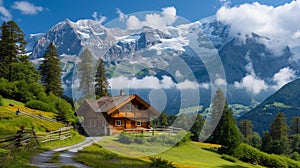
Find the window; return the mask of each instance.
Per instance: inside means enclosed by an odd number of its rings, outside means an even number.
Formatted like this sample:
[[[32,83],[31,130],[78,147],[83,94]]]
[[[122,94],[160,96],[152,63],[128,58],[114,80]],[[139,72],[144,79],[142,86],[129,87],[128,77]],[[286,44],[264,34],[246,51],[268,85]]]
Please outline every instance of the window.
[[[138,105],[134,105],[133,108],[134,106],[133,110],[135,111],[138,111],[139,110]]]
[[[116,122],[116,126],[121,126],[122,124],[121,120],[117,120]]]
[[[136,121],[136,125],[139,126],[143,125],[142,124],[142,122],[140,121]]]
[[[130,104],[126,104],[126,109],[127,111],[131,111],[131,105]]]

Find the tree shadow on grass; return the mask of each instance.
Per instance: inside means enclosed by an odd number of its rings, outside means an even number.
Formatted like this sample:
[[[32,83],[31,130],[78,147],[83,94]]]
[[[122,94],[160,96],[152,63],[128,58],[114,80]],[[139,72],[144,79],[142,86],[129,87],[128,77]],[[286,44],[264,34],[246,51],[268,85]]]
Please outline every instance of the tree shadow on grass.
[[[217,167],[221,168],[247,168],[247,167],[239,165],[222,165]]]
[[[220,154],[218,151],[218,149],[212,148],[203,148],[201,149],[205,150],[215,153]]]

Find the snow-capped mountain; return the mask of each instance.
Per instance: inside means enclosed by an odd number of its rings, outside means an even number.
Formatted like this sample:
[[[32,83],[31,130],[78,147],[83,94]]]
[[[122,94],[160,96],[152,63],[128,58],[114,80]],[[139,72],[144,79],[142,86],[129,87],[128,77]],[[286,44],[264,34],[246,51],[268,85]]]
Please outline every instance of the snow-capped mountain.
[[[38,33],[34,34],[30,34],[26,41],[27,42],[27,46],[26,44],[25,50],[31,52],[39,39],[40,39],[46,34],[44,33]]]
[[[262,42],[270,40],[268,37],[262,37],[254,32],[250,35],[243,37],[239,35],[230,35],[231,26],[218,21],[215,17],[208,17],[193,23],[174,26],[169,26],[159,29],[154,29],[150,27],[144,27],[140,30],[136,31],[129,31],[116,28],[108,28],[93,20],[81,20],[74,22],[67,19],[54,26],[33,45],[31,44],[26,48],[29,53],[32,47],[31,59],[35,60],[42,57],[47,47],[51,42],[55,44],[58,52],[64,65],[63,76],[65,91],[68,95],[71,95],[71,81],[73,69],[77,58],[83,48],[89,48],[96,60],[100,57],[107,63],[108,72],[110,77],[116,75],[112,73],[116,66],[122,64],[117,75],[123,74],[131,74],[133,70],[132,67],[140,69],[142,73],[138,73],[137,77],[142,78],[149,75],[153,75],[161,79],[169,73],[181,75],[185,73],[177,63],[178,57],[186,63],[194,74],[185,74],[186,79],[191,79],[191,76],[195,76],[199,85],[211,82],[204,62],[190,46],[191,39],[196,38],[198,42],[198,47],[206,48],[217,51],[220,56],[222,62],[225,70],[228,93],[229,102],[249,104],[253,97],[257,100],[261,101],[267,96],[274,92],[276,85],[281,84],[278,77],[288,71],[291,75],[285,78],[286,82],[293,79],[297,76],[299,64],[297,55],[300,50],[296,46],[291,49],[287,45],[278,56]],[[180,79],[175,82],[182,82]]]

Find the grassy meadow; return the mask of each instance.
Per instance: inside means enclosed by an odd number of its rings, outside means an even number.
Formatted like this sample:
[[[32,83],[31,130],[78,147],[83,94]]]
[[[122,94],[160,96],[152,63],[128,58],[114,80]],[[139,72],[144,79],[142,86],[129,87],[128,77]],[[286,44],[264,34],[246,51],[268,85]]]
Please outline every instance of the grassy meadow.
[[[9,99],[3,99],[3,106],[0,106],[0,137],[11,135],[15,134],[20,128],[20,126],[25,126],[25,129],[31,129],[32,127],[36,130],[38,134],[42,135],[47,133],[46,131],[56,130],[60,128],[66,126],[62,123],[56,122],[50,122],[35,118],[28,117],[23,115],[16,115],[16,111],[18,108],[22,111],[33,114],[42,115],[51,118],[55,118],[55,114],[48,112],[41,111],[32,109],[25,107],[23,103]],[[76,132],[72,130],[72,138],[60,141],[53,141],[40,144],[40,148],[30,148],[30,149],[22,147],[20,148],[13,148],[9,150],[7,149],[1,149],[0,154],[0,158],[2,162],[0,163],[0,167],[8,167],[21,168],[32,167],[28,165],[32,157],[38,153],[57,148],[65,146],[68,146],[76,144],[84,140],[84,137],[80,135]],[[14,104],[14,106],[9,106],[10,103]]]
[[[165,160],[171,161],[175,166],[182,168],[193,168],[204,167],[213,168],[217,167],[226,168],[241,167],[239,168],[254,167],[261,167],[246,163],[236,160],[233,162],[228,161],[221,158],[221,155],[212,150],[220,147],[219,145],[209,144],[197,142],[189,142],[182,145],[170,148],[166,146],[152,145],[129,144],[125,144],[119,143],[116,139],[116,135],[111,137],[104,137],[101,141],[83,149],[83,150],[78,153],[75,159],[80,162],[93,167],[105,167],[108,163],[112,167],[149,167],[150,161],[150,157],[159,157]]]

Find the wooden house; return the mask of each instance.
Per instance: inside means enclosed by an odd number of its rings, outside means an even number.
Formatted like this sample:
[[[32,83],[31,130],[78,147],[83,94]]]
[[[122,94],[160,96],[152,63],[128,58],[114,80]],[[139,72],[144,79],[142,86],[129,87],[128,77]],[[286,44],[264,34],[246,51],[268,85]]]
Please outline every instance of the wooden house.
[[[121,94],[120,96],[106,96],[94,101],[86,100],[80,107],[77,111],[77,115],[83,117],[82,126],[90,136],[95,136],[108,135],[112,134],[117,133],[125,129],[146,129],[150,128],[150,123],[151,119],[161,114],[155,108],[150,105],[136,94],[130,95],[125,95]]]

